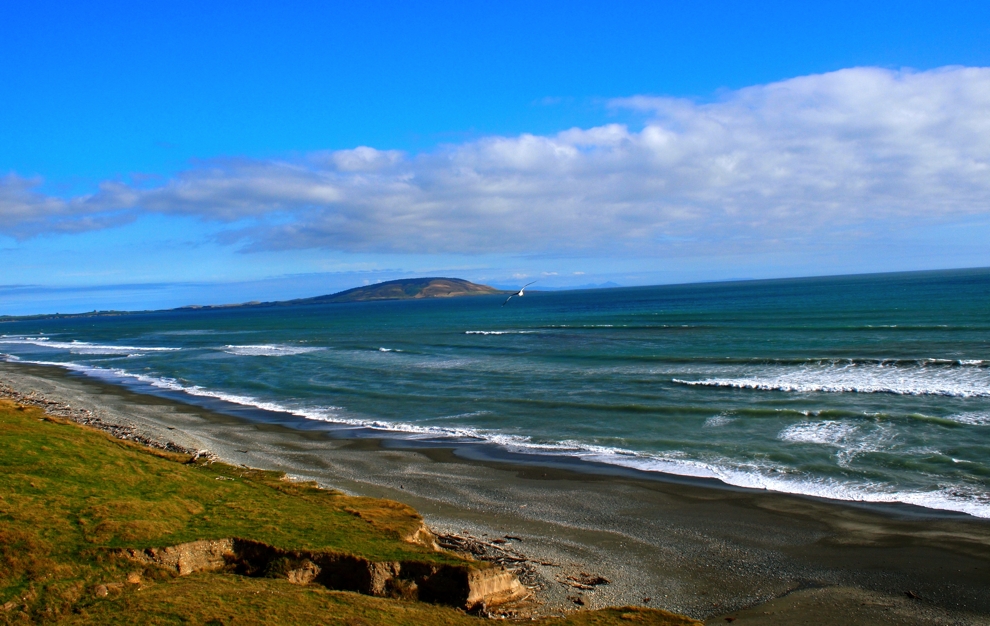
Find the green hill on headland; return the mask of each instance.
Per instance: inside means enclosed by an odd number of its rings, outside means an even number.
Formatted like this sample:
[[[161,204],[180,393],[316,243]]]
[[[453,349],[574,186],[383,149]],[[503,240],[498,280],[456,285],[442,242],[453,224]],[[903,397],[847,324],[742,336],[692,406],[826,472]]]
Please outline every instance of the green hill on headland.
[[[242,304],[224,305],[189,306],[178,309],[211,309],[216,308],[285,306],[393,300],[403,300],[500,294],[505,292],[489,286],[472,283],[463,279],[436,277],[404,279],[383,282],[350,289],[332,294],[292,300],[267,302],[251,302]]]
[[[476,284],[462,279],[437,277],[418,278],[393,280],[350,289],[336,293],[307,298],[279,301],[256,301],[234,304],[208,305],[191,305],[170,309],[175,311],[244,308],[253,308],[390,300],[437,298],[498,294],[508,293],[486,285]],[[24,316],[0,315],[0,322],[21,320],[125,315],[129,313],[146,313],[151,311],[115,311],[109,310],[67,314],[43,314]]]
[[[289,301],[294,303],[319,302],[349,302],[383,300],[437,298],[497,294],[503,292],[490,286],[472,283],[463,279],[431,277],[423,278],[394,280],[351,289],[334,294],[299,300]]]
[[[477,284],[461,279],[437,277],[402,279],[383,282],[350,289],[332,294],[292,300],[268,302],[257,302],[229,305],[188,306],[177,309],[205,309],[243,307],[267,307],[359,302],[391,300],[406,300],[500,294],[506,292],[489,286]]]

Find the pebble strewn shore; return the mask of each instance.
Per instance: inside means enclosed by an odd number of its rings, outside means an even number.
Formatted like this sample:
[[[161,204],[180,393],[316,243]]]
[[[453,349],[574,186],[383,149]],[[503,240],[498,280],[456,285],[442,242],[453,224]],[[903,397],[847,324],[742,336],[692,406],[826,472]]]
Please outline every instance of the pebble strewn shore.
[[[196,450],[142,433],[136,425],[117,423],[103,419],[93,410],[73,407],[62,401],[52,399],[35,390],[23,393],[0,380],[0,397],[23,405],[40,408],[47,414],[100,430],[118,439],[129,441],[160,450],[189,455],[196,459],[205,458],[211,462],[221,460],[219,456],[207,450]],[[531,592],[537,592],[546,585],[534,569],[534,564],[551,565],[529,559],[508,547],[500,546],[508,540],[500,539],[489,542],[468,535],[438,534],[436,539],[443,548],[463,553],[471,558],[496,563],[514,573]],[[531,594],[526,599],[508,604],[495,612],[482,611],[482,615],[499,618],[513,617],[518,618],[530,617],[541,602]],[[509,536],[518,541],[522,539]]]
[[[594,599],[585,594],[611,582],[604,577],[585,573],[577,563],[560,564],[545,556],[535,557],[530,553],[535,546],[520,547],[523,538],[513,535],[491,538],[474,536],[465,529],[458,533],[448,529],[441,531],[431,528],[443,548],[464,554],[475,559],[495,563],[513,572],[532,593],[526,600],[501,607],[489,617],[520,619],[536,615],[558,615],[587,606]],[[91,408],[80,408],[68,402],[58,393],[48,394],[35,389],[20,391],[9,383],[17,384],[21,389],[26,389],[22,379],[5,380],[0,377],[0,397],[22,404],[40,408],[50,415],[95,428],[116,438],[141,444],[156,449],[217,461],[225,459],[209,450],[185,446],[156,435],[156,430],[140,419],[130,420],[117,410],[109,409],[107,414],[102,414],[99,402],[91,404]],[[171,432],[178,432],[174,427],[162,425]],[[593,604],[607,605],[603,598]]]
[[[172,442],[149,437],[141,433],[133,426],[108,422],[102,419],[92,411],[85,409],[77,409],[57,400],[52,400],[37,392],[22,393],[0,381],[0,397],[21,404],[40,408],[50,415],[67,419],[80,424],[92,427],[107,433],[116,438],[141,444],[153,448],[171,452],[215,459],[215,455],[205,450],[193,450]]]

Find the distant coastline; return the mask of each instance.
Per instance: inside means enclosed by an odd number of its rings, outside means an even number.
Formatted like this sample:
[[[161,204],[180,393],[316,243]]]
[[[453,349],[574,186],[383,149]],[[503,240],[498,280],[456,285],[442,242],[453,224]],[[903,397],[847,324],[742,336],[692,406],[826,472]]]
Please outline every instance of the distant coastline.
[[[354,288],[331,294],[312,297],[279,301],[251,301],[242,303],[207,305],[190,305],[162,310],[170,311],[254,308],[360,302],[394,300],[410,300],[503,294],[508,292],[487,285],[477,284],[463,279],[439,277],[417,278],[392,280]],[[0,321],[55,319],[115,316],[155,312],[151,310],[131,311],[104,310],[90,312],[63,314],[58,313],[21,316],[0,315]]]
[[[360,301],[351,296],[346,299],[336,300],[346,295],[367,290],[383,290],[397,284],[415,284],[427,281],[445,281],[476,287],[482,290],[464,289],[465,293],[447,293],[443,291],[434,296],[403,296],[383,298],[366,297],[362,301],[401,299],[421,299],[425,297],[445,297],[465,295],[505,294],[513,291],[504,284],[500,287],[472,283],[466,280],[453,278],[413,278],[381,282],[314,297],[266,301],[255,300],[225,304],[184,305],[179,307],[165,307],[149,309],[99,309],[70,313],[35,313],[20,315],[0,314],[0,323],[14,321],[118,316],[169,311],[200,310],[217,310],[332,303]],[[816,279],[855,279],[888,276],[935,275],[945,273],[970,272],[978,273],[987,271],[990,267],[971,267],[824,275],[794,276],[759,278],[733,278],[649,284],[621,285],[613,282],[593,283],[560,287],[541,283],[528,291],[554,292],[622,288],[685,287],[693,285],[707,285],[759,283],[777,283],[784,284],[797,280]]]

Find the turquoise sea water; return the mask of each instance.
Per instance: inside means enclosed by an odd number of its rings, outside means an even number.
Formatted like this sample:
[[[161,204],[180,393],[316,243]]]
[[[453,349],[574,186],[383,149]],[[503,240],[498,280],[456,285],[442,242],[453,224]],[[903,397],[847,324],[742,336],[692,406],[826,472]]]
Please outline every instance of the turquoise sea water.
[[[559,292],[530,292],[502,307],[502,296],[434,300],[149,313],[123,316],[0,323],[0,350],[8,360],[58,363],[89,375],[181,394],[189,400],[281,412],[303,425],[318,420],[386,431],[395,436],[492,443],[515,451],[572,456],[651,471],[718,478],[730,484],[849,500],[905,503],[990,517],[990,270],[959,271]]]

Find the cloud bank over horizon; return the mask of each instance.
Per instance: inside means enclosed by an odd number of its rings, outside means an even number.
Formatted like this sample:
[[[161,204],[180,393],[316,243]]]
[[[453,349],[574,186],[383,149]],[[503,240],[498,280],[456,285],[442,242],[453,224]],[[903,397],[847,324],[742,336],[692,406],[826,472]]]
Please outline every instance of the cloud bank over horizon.
[[[19,240],[113,228],[145,214],[190,217],[221,226],[220,241],[248,252],[317,249],[348,253],[589,256],[602,255],[653,257],[703,254],[712,250],[734,254],[835,244],[852,239],[882,238],[899,230],[990,217],[990,68],[947,67],[928,71],[897,71],[865,67],[807,76],[726,92],[710,103],[645,95],[612,100],[609,107],[644,115],[640,130],[619,124],[565,130],[554,135],[491,136],[414,155],[366,147],[308,154],[294,159],[232,159],[199,163],[158,184],[104,181],[94,193],[64,198],[40,192],[44,181],[12,173],[0,178],[0,233]]]

